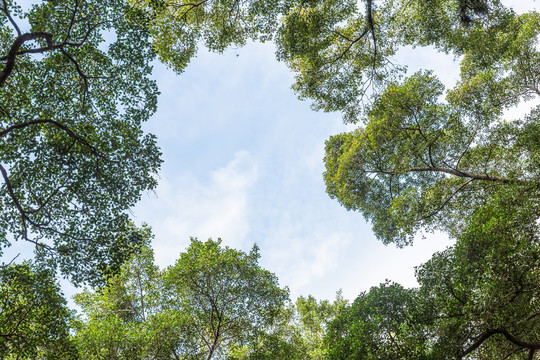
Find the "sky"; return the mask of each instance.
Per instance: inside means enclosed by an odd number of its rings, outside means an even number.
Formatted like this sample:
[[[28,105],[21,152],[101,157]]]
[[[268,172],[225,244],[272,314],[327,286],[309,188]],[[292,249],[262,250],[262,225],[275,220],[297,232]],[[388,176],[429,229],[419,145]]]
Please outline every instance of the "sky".
[[[293,76],[284,64],[276,62],[273,44],[251,44],[245,47],[217,54],[202,49],[182,75],[177,76],[158,63],[155,69],[155,78],[161,91],[157,113],[146,125],[146,130],[157,135],[164,161],[157,190],[143,196],[142,201],[132,210],[137,223],[149,223],[155,235],[153,245],[157,262],[162,267],[172,264],[189,244],[191,235],[200,239],[222,238],[224,245],[247,251],[256,243],[260,248],[261,266],[277,274],[282,286],[289,286],[292,297],[311,294],[318,298],[333,298],[337,290],[342,289],[345,297],[353,299],[361,292],[388,279],[409,286],[415,286],[414,267],[429,259],[434,251],[443,250],[451,243],[443,234],[429,235],[426,240],[418,239],[413,247],[402,249],[384,245],[375,239],[370,228],[360,213],[349,212],[326,194],[323,179],[324,142],[331,136],[354,128],[344,125],[339,113],[322,113],[311,111],[309,102],[299,101],[291,88]],[[444,82],[455,82],[459,74],[452,57],[427,51],[409,49],[400,55],[412,71],[437,63],[444,71]]]
[[[354,298],[361,292],[388,279],[410,286],[414,285],[414,266],[428,259],[434,251],[444,249],[450,242],[442,235],[432,236],[411,248],[403,249],[383,245],[377,241],[360,213],[349,212],[326,195],[323,179],[324,141],[333,135],[353,128],[343,125],[340,114],[313,112],[308,102],[299,101],[290,87],[294,78],[285,65],[276,61],[273,44],[252,44],[243,48],[229,51],[222,55],[202,50],[183,75],[177,76],[159,64],[154,73],[161,93],[157,114],[145,125],[147,130],[157,135],[164,161],[157,190],[143,196],[143,200],[132,210],[137,222],[150,224],[155,235],[153,245],[157,262],[161,266],[171,265],[189,244],[191,235],[202,240],[221,237],[224,245],[247,251],[256,243],[260,247],[261,266],[277,274],[282,286],[289,286],[292,297],[311,294],[319,298],[333,298],[337,290],[342,289],[345,297]],[[452,59],[442,56],[440,60],[452,65]]]
[[[151,225],[155,237],[152,244],[157,264],[162,268],[173,264],[190,243],[190,237],[222,239],[224,245],[249,252],[255,243],[260,249],[260,265],[278,276],[281,286],[289,287],[292,299],[310,294],[319,299],[333,299],[340,288],[345,298],[352,300],[360,293],[388,279],[408,287],[415,286],[415,267],[428,260],[434,252],[443,250],[453,242],[441,233],[419,235],[413,246],[399,249],[392,245],[385,246],[374,237],[370,226],[359,212],[349,212],[326,194],[323,179],[324,142],[332,135],[351,130],[355,127],[343,124],[340,113],[324,113],[311,110],[309,101],[299,101],[291,87],[295,77],[284,64],[276,61],[273,43],[252,44],[217,55],[202,48],[183,74],[177,75],[156,61],[154,75],[161,92],[157,113],[144,125],[145,130],[156,135],[164,160],[155,192],[145,193],[132,211],[135,223]],[[408,65],[410,73],[423,69],[432,69],[448,87],[458,80],[459,70],[452,55],[438,54],[433,49],[406,48],[394,58],[398,63]],[[536,7],[535,1],[503,1],[519,12]],[[70,289],[64,282],[63,287],[68,296],[79,290]]]
[[[153,245],[157,264],[163,267],[173,264],[189,244],[191,236],[204,240],[208,238],[221,238],[224,245],[247,251],[256,243],[260,249],[260,265],[278,275],[281,286],[289,286],[292,299],[310,294],[320,299],[333,299],[340,288],[346,298],[353,300],[359,293],[388,279],[409,287],[417,285],[414,274],[415,267],[428,260],[434,252],[443,250],[453,242],[443,233],[419,235],[413,246],[398,250],[394,245],[385,246],[374,237],[370,226],[359,212],[349,212],[326,194],[323,179],[324,142],[331,136],[355,128],[343,124],[340,114],[311,111],[309,101],[300,101],[290,87],[295,77],[284,64],[275,60],[273,43],[253,44],[217,55],[202,48],[183,74],[178,76],[157,62],[154,74],[161,92],[157,112],[144,128],[157,136],[164,160],[156,193],[145,194],[133,211],[136,222],[150,224],[155,235]],[[399,63],[408,65],[410,73],[423,69],[433,69],[443,82],[450,86],[458,80],[459,70],[452,55],[439,54],[431,49],[407,48],[395,57]],[[519,13],[536,6],[534,1],[504,1]]]

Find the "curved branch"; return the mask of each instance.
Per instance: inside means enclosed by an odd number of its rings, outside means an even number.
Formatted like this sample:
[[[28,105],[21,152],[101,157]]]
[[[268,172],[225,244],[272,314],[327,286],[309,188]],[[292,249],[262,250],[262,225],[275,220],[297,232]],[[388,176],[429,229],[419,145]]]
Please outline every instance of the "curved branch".
[[[479,180],[497,182],[509,184],[521,184],[540,185],[540,181],[535,181],[502,177],[493,175],[473,173],[466,172],[454,169],[437,166],[426,166],[420,167],[412,167],[404,169],[401,171],[393,171],[378,169],[380,170],[367,170],[363,169],[364,173],[376,173],[391,175],[398,175],[409,172],[440,172],[449,174],[454,175],[459,177],[468,178],[475,180]]]
[[[532,343],[525,342],[518,339],[507,331],[505,328],[497,328],[488,330],[483,334],[472,344],[466,349],[462,352],[459,358],[463,358],[464,357],[472,352],[482,345],[487,339],[494,335],[499,334],[503,335],[507,340],[516,345],[522,348],[525,348],[530,350],[529,354],[533,354],[540,349],[540,342]]]
[[[518,339],[507,331],[507,330],[503,328],[501,329],[497,329],[499,333],[503,335],[506,339],[516,345],[521,347],[526,348],[533,350],[537,350],[540,349],[540,342],[532,343],[525,342]]]
[[[60,51],[67,57],[69,61],[73,63],[77,72],[82,79],[83,79],[84,85],[85,95],[88,91],[89,86],[88,83],[88,76],[84,73],[80,67],[78,62],[66,51],[62,48],[60,48]],[[84,98],[84,102],[86,102],[86,95]]]
[[[37,119],[30,121],[13,125],[1,131],[0,132],[0,138],[6,135],[10,132],[16,129],[20,129],[28,127],[33,125],[40,124],[50,124],[66,132],[72,138],[90,149],[90,150],[94,155],[104,159],[109,160],[106,156],[102,154],[93,146],[86,140],[82,137],[78,135],[67,126],[61,123],[51,119]]]
[[[6,59],[7,60],[6,65],[4,69],[0,75],[0,87],[4,86],[6,80],[9,76],[13,70],[15,64],[15,60],[20,48],[25,42],[41,38],[46,40],[49,46],[53,46],[52,43],[52,34],[44,32],[35,32],[31,33],[26,33],[18,36],[15,40],[11,47]]]

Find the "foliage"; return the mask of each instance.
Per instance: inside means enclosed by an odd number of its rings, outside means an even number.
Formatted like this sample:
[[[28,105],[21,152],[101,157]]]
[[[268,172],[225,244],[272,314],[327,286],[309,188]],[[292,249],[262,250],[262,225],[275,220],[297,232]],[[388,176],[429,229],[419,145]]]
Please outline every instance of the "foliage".
[[[170,290],[169,294],[171,303],[180,310],[188,311],[192,322],[199,331],[198,342],[204,345],[207,358],[225,353],[226,349],[233,344],[240,344],[248,342],[266,327],[272,325],[288,298],[288,289],[279,288],[276,276],[258,265],[259,256],[257,245],[248,253],[220,246],[221,240],[215,241],[210,239],[204,243],[192,237],[191,245],[175,264],[167,270],[166,283]]]
[[[323,341],[323,337],[327,330],[327,325],[339,315],[346,306],[348,301],[344,298],[339,290],[336,295],[336,299],[332,302],[325,300],[318,301],[312,296],[304,297],[300,296],[295,303],[298,320],[298,325],[299,331],[307,347],[306,352],[307,358],[315,360],[323,359],[327,349]]]
[[[150,227],[144,224],[139,228],[130,222],[125,227],[121,233],[119,233],[114,242],[108,247],[106,255],[100,257],[101,261],[97,266],[98,272],[96,280],[91,283],[96,286],[104,286],[106,282],[121,272],[121,266],[133,256],[138,253],[144,248],[150,246],[150,242],[153,237]]]
[[[243,345],[234,345],[229,348],[226,359],[231,360],[272,360],[277,358],[285,360],[306,360],[311,359],[308,354],[309,347],[304,338],[302,332],[295,319],[296,312],[294,306],[291,305],[284,308],[276,317],[272,325],[259,330],[257,335],[248,343]]]
[[[380,23],[381,27],[392,26],[396,45],[433,45],[462,56],[460,82],[443,97],[445,89],[432,72],[422,71],[403,79],[386,77],[383,86],[365,107],[359,109],[352,100],[337,107],[347,113],[347,106],[354,106],[364,125],[351,132],[334,136],[326,143],[325,178],[328,193],[348,209],[360,211],[372,223],[375,234],[385,243],[393,242],[400,246],[411,243],[418,230],[444,230],[455,236],[465,227],[468,217],[488,199],[500,192],[526,192],[532,197],[538,197],[539,184],[538,161],[538,108],[533,108],[530,114],[519,120],[507,120],[505,111],[540,93],[537,84],[538,51],[537,47],[539,13],[517,15],[495,2],[489,6],[489,11],[465,26],[456,17],[454,2],[448,1],[435,5],[430,2],[409,2],[392,6],[394,13],[407,11],[412,15],[392,24]],[[352,79],[331,94],[348,94],[358,88]]]
[[[142,10],[147,17],[152,36],[153,45],[161,60],[178,72],[182,72],[196,52],[200,44],[204,45],[211,51],[223,52],[230,45],[239,46],[244,45],[248,39],[264,41],[270,39],[277,25],[277,17],[284,11],[282,1],[276,0],[204,0],[193,2],[182,0],[129,0],[130,4]]]
[[[516,14],[496,1],[367,1],[364,15],[353,6],[339,10],[344,3],[325,1],[301,4],[285,20],[280,32],[280,54],[297,73],[295,88],[301,97],[313,99],[315,109],[343,112],[345,121],[361,123],[357,130],[332,137],[326,144],[325,177],[328,193],[348,209],[360,211],[372,223],[375,234],[385,243],[410,244],[419,230],[443,230],[456,239],[456,245],[438,254],[418,269],[419,289],[405,289],[396,284],[387,283],[362,294],[329,325],[327,336],[328,358],[414,358],[423,359],[486,358],[534,359],[540,346],[538,330],[538,226],[540,189],[538,125],[539,108],[535,105],[523,119],[508,118],[509,110],[539,95],[538,13]],[[403,68],[391,64],[391,58],[401,47],[410,46],[433,46],[438,50],[459,56],[461,76],[454,88],[448,91],[431,71],[422,71],[404,78]]]
[[[76,301],[82,308],[87,319],[79,323],[76,339],[81,355],[88,359],[105,357],[119,359],[144,359],[149,357],[157,359],[181,358],[185,359],[224,358],[230,348],[254,341],[264,328],[272,326],[281,313],[288,298],[288,290],[278,288],[276,276],[258,266],[259,255],[256,246],[248,253],[220,246],[221,240],[203,242],[192,238],[191,246],[180,257],[175,265],[161,272],[153,263],[153,253],[148,249],[123,266],[120,275],[111,280],[108,286],[100,292],[87,291],[76,296]]]
[[[139,19],[140,14],[119,0],[94,1],[88,0],[67,1],[63,0],[47,1],[33,5],[26,13],[12,1],[4,0],[0,3],[0,41],[2,68],[0,76],[0,209],[0,241],[4,247],[10,245],[11,239],[28,241],[34,244],[39,253],[60,266],[61,271],[76,283],[96,280],[96,268],[124,257],[110,249],[129,225],[126,210],[138,202],[141,192],[156,187],[155,175],[160,166],[159,153],[153,136],[144,134],[140,126],[156,109],[157,89],[154,81],[149,79],[153,51],[148,40],[149,31]],[[26,21],[30,29],[23,29]]]
[[[107,286],[96,292],[85,291],[76,298],[87,317],[78,322],[75,340],[83,358],[140,359],[199,358],[262,359],[278,356],[284,359],[455,359],[533,359],[540,348],[539,260],[540,170],[539,106],[521,119],[508,119],[507,111],[540,94],[539,13],[516,14],[496,0],[447,0],[433,1],[379,0],[351,1],[205,0],[193,3],[180,0],[121,1],[55,0],[33,6],[25,15],[11,0],[2,0],[0,18],[3,69],[0,75],[0,174],[0,244],[8,246],[10,237],[35,243],[41,265],[51,262],[74,281]],[[340,297],[333,304],[308,297],[287,308],[288,289],[279,289],[276,276],[258,266],[258,248],[247,253],[220,246],[221,241],[193,241],[174,266],[162,271],[155,267],[150,249],[120,267],[124,260],[148,243],[149,231],[132,227],[125,211],[137,201],[142,191],[154,188],[160,161],[154,137],[142,134],[141,123],[155,111],[157,91],[149,77],[154,52],[178,73],[184,69],[201,44],[214,51],[244,44],[248,39],[268,40],[276,33],[277,58],[286,62],[296,74],[295,88],[300,98],[312,99],[314,109],[343,112],[344,121],[360,125],[355,131],[334,136],[326,143],[325,178],[328,193],[348,209],[360,211],[372,223],[375,234],[385,243],[410,244],[419,230],[446,230],[457,242],[417,269],[418,288],[406,289],[389,281],[362,294],[349,306]],[[68,356],[72,349],[63,326],[70,319],[50,271],[23,265],[2,267],[3,349],[31,358]],[[405,46],[428,46],[459,57],[462,75],[453,89],[447,90],[432,72],[421,71],[405,78],[405,68],[391,59]],[[30,23],[30,32],[20,31],[20,15]],[[6,315],[13,309],[26,312],[16,321]],[[42,284],[34,276],[43,272]],[[60,337],[44,342],[53,333]]]
[[[375,233],[385,242],[393,241],[401,245],[409,243],[417,230],[421,228],[448,230],[453,233],[463,227],[469,215],[491,196],[501,191],[526,192],[535,197],[539,188],[537,167],[527,162],[538,157],[538,147],[531,142],[537,121],[535,112],[522,121],[506,122],[494,122],[495,113],[468,117],[460,103],[451,98],[448,104],[437,102],[444,87],[429,73],[417,73],[398,85],[390,85],[369,111],[369,123],[356,131],[332,137],[327,143],[325,160],[327,169],[325,177],[329,194],[339,199],[347,208],[361,211],[367,219],[372,220]]]
[[[420,331],[423,320],[418,307],[418,298],[415,290],[404,288],[398,284],[387,282],[379,286],[371,288],[369,292],[360,294],[353,303],[345,308],[334,321],[330,322],[325,338],[325,342],[328,349],[325,359],[428,359],[425,355],[427,337]]]
[[[462,233],[454,247],[438,254],[416,271],[423,299],[430,303],[436,314],[435,331],[437,342],[434,346],[436,353],[451,357],[461,357],[469,354],[470,358],[492,358],[531,359],[540,348],[540,324],[538,316],[540,312],[540,272],[540,253],[539,230],[536,221],[538,214],[528,203],[534,201],[524,194],[517,198],[512,194],[502,194],[492,199],[473,216],[467,229]]]
[[[506,55],[510,51],[527,48],[528,53],[535,48],[531,44],[538,30],[528,21],[537,16],[533,14],[518,16],[495,0],[452,0],[430,1],[386,0],[366,0],[361,2],[325,0],[293,2],[288,6],[277,34],[278,58],[285,61],[297,75],[293,88],[297,90],[300,98],[314,100],[313,109],[328,111],[343,111],[344,121],[354,123],[364,119],[365,109],[389,84],[396,81],[404,74],[407,64],[397,64],[393,56],[406,46],[433,46],[442,51],[466,56],[485,68],[510,60]],[[524,58],[521,66],[533,59]]]
[[[298,298],[295,304],[284,309],[271,326],[261,329],[255,340],[242,347],[233,347],[229,352],[227,358],[231,360],[269,359],[312,360],[323,359],[327,349],[323,341],[328,324],[338,316],[345,307],[347,303],[339,290],[333,303],[325,299],[319,301],[312,296]]]
[[[21,264],[0,267],[0,357],[7,360],[12,359],[26,359],[30,360],[39,359],[77,359],[77,353],[74,345],[70,339],[69,329],[72,316],[71,312],[67,309],[66,302],[55,279],[54,275],[50,270],[37,267],[26,262]]]
[[[389,57],[396,53],[395,39],[388,35],[390,22],[388,9],[384,8],[379,11],[374,1],[370,0],[365,1],[365,14],[358,8],[359,2],[353,1],[324,0],[295,2],[284,16],[276,37],[277,57],[288,65],[296,74],[296,81],[293,87],[298,93],[301,99],[313,99],[313,109],[328,111],[342,111],[346,122],[356,122],[364,104],[374,92],[384,86],[386,80],[394,78],[403,69],[389,64]]]
[[[75,296],[75,301],[82,309],[87,319],[78,323],[75,339],[81,357],[87,359],[100,359],[104,357],[114,359],[144,359],[148,358],[161,359],[170,358],[174,347],[179,345],[188,336],[192,334],[182,314],[175,313],[168,311],[162,299],[163,291],[162,273],[153,263],[153,254],[149,249],[145,250],[123,265],[120,274],[110,280],[107,287],[98,292],[92,292],[88,290]]]
[[[539,95],[538,13],[516,14],[498,1],[367,1],[365,12],[330,1],[302,3],[286,16],[278,37],[281,56],[297,74],[295,87],[301,97],[313,99],[316,110],[343,111],[345,122],[359,122],[361,126],[351,132],[334,136],[326,143],[325,178],[328,193],[348,209],[360,211],[372,223],[375,234],[385,243],[409,245],[419,230],[444,230],[456,239],[456,245],[438,254],[418,269],[419,289],[405,289],[396,284],[384,284],[363,294],[332,323],[327,334],[328,358],[513,358],[533,359],[540,346],[538,330],[538,259],[539,175],[538,106],[522,119],[508,118],[509,110]],[[447,91],[432,72],[422,71],[404,78],[403,68],[391,63],[391,58],[401,47],[410,46],[431,46],[459,57],[462,76],[453,89]]]

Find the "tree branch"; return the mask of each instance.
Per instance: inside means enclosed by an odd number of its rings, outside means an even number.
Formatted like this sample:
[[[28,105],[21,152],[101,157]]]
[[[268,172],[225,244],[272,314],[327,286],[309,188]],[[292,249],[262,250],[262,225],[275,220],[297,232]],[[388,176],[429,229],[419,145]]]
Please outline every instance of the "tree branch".
[[[102,154],[93,146],[86,140],[82,137],[78,135],[67,126],[61,123],[51,119],[37,119],[22,123],[13,125],[1,131],[0,132],[0,138],[6,135],[12,131],[16,129],[22,129],[33,125],[40,124],[50,124],[64,131],[71,137],[78,142],[89,148],[90,151],[96,156],[104,159],[109,160],[106,156]]]
[[[22,33],[20,29],[16,23],[11,16],[11,15],[9,12],[6,0],[3,0],[3,6],[2,10],[7,17],[10,22],[15,29],[17,33],[18,36],[22,35]]]
[[[368,26],[368,28],[372,36],[374,46],[373,63],[373,67],[375,70],[375,62],[377,55],[377,43],[375,34],[375,30],[373,17],[372,12],[372,6],[373,0],[367,0],[366,3],[366,18]]]
[[[13,70],[15,64],[15,60],[20,48],[25,42],[41,38],[46,40],[49,46],[52,47],[52,34],[44,32],[34,32],[32,33],[26,33],[18,36],[12,45],[8,54],[5,59],[7,60],[6,65],[4,69],[0,75],[0,88],[4,86],[6,80],[9,76]]]
[[[488,339],[492,336],[498,334],[502,334],[507,340],[516,345],[522,348],[530,349],[529,356],[532,352],[533,356],[536,350],[540,349],[540,342],[532,343],[525,342],[518,339],[514,336],[509,333],[505,328],[497,328],[488,330],[483,334],[472,344],[468,348],[463,351],[459,357],[461,359],[475,350],[479,347]]]
[[[1,172],[9,194],[19,213],[21,217],[23,227],[23,231],[25,239],[28,239],[26,221],[28,217],[26,212],[23,208],[18,199],[13,189],[12,184],[4,167],[0,163],[0,172]]]
[[[441,167],[437,166],[424,166],[422,167],[412,167],[404,169],[400,171],[394,171],[378,169],[379,170],[369,170],[363,169],[364,173],[376,173],[391,175],[398,175],[409,172],[440,172],[449,174],[454,175],[459,177],[468,178],[475,180],[481,180],[486,181],[499,182],[509,184],[521,184],[540,185],[540,181],[535,181],[519,179],[507,178],[493,175],[470,173],[454,169]]]
[[[21,254],[19,252],[10,262],[6,264],[4,262],[1,266],[0,264],[0,267],[7,267],[11,265]]]
[[[359,41],[367,34],[368,30],[368,28],[366,28],[360,36],[359,36],[355,39],[351,41],[350,42],[348,46],[346,47],[344,51],[342,51],[340,55],[334,59],[331,63],[332,64],[338,61],[345,56],[346,53],[351,49],[353,45]]]
[[[470,178],[464,183],[455,190],[439,207],[427,215],[424,216],[419,219],[415,220],[417,221],[421,221],[431,217],[435,215],[445,207],[452,198],[466,186],[475,179]]]

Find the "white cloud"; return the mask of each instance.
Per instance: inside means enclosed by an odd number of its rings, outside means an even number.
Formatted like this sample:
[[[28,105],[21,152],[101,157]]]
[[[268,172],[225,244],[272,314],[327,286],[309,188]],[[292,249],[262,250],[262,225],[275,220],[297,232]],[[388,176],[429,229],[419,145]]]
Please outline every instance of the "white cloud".
[[[158,264],[163,265],[172,264],[189,243],[190,236],[197,237],[202,240],[221,237],[225,244],[237,248],[245,248],[245,240],[250,228],[248,220],[248,213],[249,193],[258,176],[257,164],[251,155],[243,150],[235,154],[233,159],[224,167],[211,172],[207,180],[199,180],[191,174],[185,174],[179,177],[164,176],[156,192],[159,200],[145,199],[135,208],[135,215],[139,218],[149,222],[152,226],[156,239],[153,244]]]
[[[351,241],[350,237],[343,233],[319,233],[316,229],[310,236],[302,239],[292,239],[288,242],[290,246],[279,249],[275,248],[269,255],[274,263],[273,267],[278,271],[280,267],[288,269],[280,279],[284,283],[288,284],[293,291],[293,297],[300,295],[299,290],[316,283],[327,273],[334,270],[339,267],[338,260],[340,255]]]

